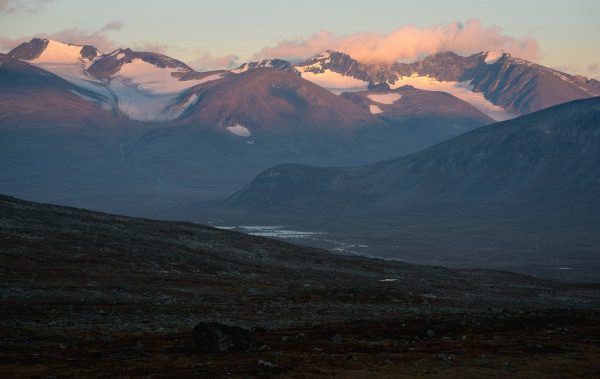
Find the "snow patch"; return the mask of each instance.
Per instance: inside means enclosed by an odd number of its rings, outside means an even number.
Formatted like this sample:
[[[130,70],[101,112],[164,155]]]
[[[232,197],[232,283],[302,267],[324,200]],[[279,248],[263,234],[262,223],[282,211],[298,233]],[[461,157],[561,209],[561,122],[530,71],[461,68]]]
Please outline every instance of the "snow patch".
[[[504,53],[503,51],[487,51],[489,52],[485,53],[485,57],[484,62],[487,64],[493,64],[495,63],[503,57]]]
[[[405,85],[410,85],[416,88],[425,90],[446,92],[472,105],[496,121],[503,121],[517,116],[509,112],[500,106],[494,104],[485,98],[482,93],[474,92],[470,81],[465,82],[447,81],[439,81],[428,76],[423,76],[413,75],[399,78],[391,87],[395,89]]]
[[[379,114],[383,112],[379,106],[375,105],[370,105],[369,109],[372,114]]]
[[[339,94],[343,92],[353,92],[366,90],[368,87],[368,82],[357,79],[337,73],[327,69],[322,73],[315,73],[310,71],[306,71],[308,67],[295,67],[300,72],[303,79],[310,81],[336,94]]]
[[[66,44],[65,43],[49,40],[48,44],[46,48],[39,57],[31,61],[32,64],[53,63],[76,63],[82,60],[81,55],[82,46]]]
[[[245,72],[249,70],[249,64],[245,63],[244,64],[239,67],[239,68],[231,70],[230,72],[237,74]]]
[[[221,78],[222,74],[210,75],[201,79],[181,80],[172,74],[182,72],[179,68],[161,68],[139,59],[134,59],[133,61],[123,65],[120,71],[110,82],[110,88],[118,98],[119,109],[130,118],[143,121],[167,121],[175,118],[185,111],[185,107],[173,112],[164,111],[175,102],[180,92],[193,86]],[[192,97],[188,101],[198,101]]]
[[[155,93],[166,94],[170,94],[177,93],[195,84],[199,81],[181,81],[172,74],[182,71],[180,69],[168,68],[160,68],[141,59],[137,58],[123,65],[114,79],[120,80],[128,85],[135,86],[138,90]]]
[[[181,91],[200,84],[222,78],[222,73],[209,75],[200,79],[181,80],[172,74],[188,72],[180,68],[161,68],[137,58],[123,65],[118,73],[109,81],[98,80],[88,75],[87,70],[93,62],[81,58],[81,52],[82,46],[72,45],[54,41],[49,41],[47,48],[38,58],[29,62],[68,81],[81,88],[98,95],[104,108],[110,109],[116,106],[125,115],[131,119],[143,121],[168,121],[178,117],[198,100],[196,95],[190,96],[180,105],[174,106]],[[126,55],[118,50],[112,54],[118,59],[122,59]],[[96,98],[92,101],[98,102]]]
[[[273,65],[272,60],[263,60],[261,61],[255,62],[252,66],[253,69],[258,68],[269,67],[273,67]],[[249,63],[243,63],[239,68],[229,71],[236,74],[237,74],[245,72],[251,69],[251,64]]]
[[[241,137],[250,137],[251,133],[247,128],[240,124],[235,124],[237,125],[227,127],[226,129],[233,134],[234,134]]]
[[[401,95],[397,93],[388,93],[384,94],[369,94],[367,97],[371,100],[378,103],[383,104],[392,104],[399,100],[400,99],[402,95]]]
[[[114,96],[104,83],[89,76],[86,71],[89,66],[94,63],[80,57],[82,46],[72,45],[50,40],[44,52],[35,59],[28,62],[56,75],[64,79],[81,88],[94,93],[103,99],[102,104],[103,108],[110,109]],[[95,98],[93,102],[99,102]]]
[[[193,93],[185,98],[183,102],[174,105],[168,110],[169,114],[168,119],[175,119],[181,116],[187,109],[196,104],[199,99],[199,95]]]

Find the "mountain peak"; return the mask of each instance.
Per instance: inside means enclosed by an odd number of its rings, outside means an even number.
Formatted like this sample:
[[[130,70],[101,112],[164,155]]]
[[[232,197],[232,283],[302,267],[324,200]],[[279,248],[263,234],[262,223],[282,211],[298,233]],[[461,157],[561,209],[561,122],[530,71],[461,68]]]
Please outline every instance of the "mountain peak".
[[[300,73],[294,68],[290,62],[285,60],[279,59],[266,59],[252,62],[247,62],[242,64],[237,68],[230,71],[237,74],[245,72],[251,70],[259,68],[274,68],[290,72],[296,74]]]
[[[102,54],[94,47],[90,45],[80,45],[67,43],[50,39],[34,38],[32,40],[21,44],[7,54],[13,58],[28,61],[32,61],[36,60],[40,63],[73,63],[82,59],[91,61]]]
[[[487,64],[493,64],[497,62],[506,57],[511,57],[510,53],[508,53],[503,50],[496,50],[494,51],[489,51],[480,53],[484,58],[484,62]]]
[[[111,53],[103,56],[97,60],[89,67],[88,72],[94,77],[98,79],[107,79],[119,72],[124,65],[141,61],[160,69],[174,69],[179,76],[196,72],[191,67],[180,61],[162,54],[147,52],[136,52],[129,48],[119,48]]]

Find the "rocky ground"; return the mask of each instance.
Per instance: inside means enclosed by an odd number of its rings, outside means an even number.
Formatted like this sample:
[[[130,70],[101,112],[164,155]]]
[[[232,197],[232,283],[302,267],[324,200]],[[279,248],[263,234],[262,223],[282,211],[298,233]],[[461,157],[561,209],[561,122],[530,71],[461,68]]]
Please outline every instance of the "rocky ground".
[[[600,376],[600,286],[546,281],[507,272],[475,270],[454,270],[342,255],[188,223],[171,223],[129,218],[0,197],[0,377],[347,377],[523,377],[596,377]],[[253,336],[256,345],[242,351],[208,351],[194,342],[193,327],[200,322],[217,322],[244,328]]]

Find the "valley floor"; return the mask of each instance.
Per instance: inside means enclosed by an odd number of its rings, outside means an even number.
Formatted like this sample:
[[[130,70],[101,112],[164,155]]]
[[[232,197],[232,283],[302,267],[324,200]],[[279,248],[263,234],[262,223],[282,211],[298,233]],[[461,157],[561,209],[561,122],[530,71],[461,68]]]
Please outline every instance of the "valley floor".
[[[591,378],[600,376],[600,289],[599,285],[554,282],[506,272],[479,270],[455,270],[337,254],[263,238],[186,223],[161,222],[26,202],[0,195],[0,378],[188,377],[440,377]],[[258,342],[257,349],[240,352],[202,353],[193,342],[192,328],[200,321],[235,325],[251,330]]]

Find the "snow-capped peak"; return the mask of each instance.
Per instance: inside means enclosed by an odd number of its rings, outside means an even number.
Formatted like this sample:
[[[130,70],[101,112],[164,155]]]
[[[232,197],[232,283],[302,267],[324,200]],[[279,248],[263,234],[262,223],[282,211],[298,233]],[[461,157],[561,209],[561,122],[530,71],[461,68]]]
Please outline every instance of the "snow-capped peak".
[[[245,72],[252,69],[266,67],[273,67],[273,60],[267,59],[265,60],[260,60],[260,61],[244,63],[237,68],[232,70],[231,71],[231,72],[236,73],[240,73]]]
[[[31,62],[34,63],[77,63],[81,57],[81,46],[72,45],[52,40],[49,40],[47,46],[39,57]]]
[[[506,55],[510,55],[509,54],[501,50],[497,51],[488,51],[482,54],[483,56],[484,54],[484,62],[487,64],[494,64]]]
[[[63,64],[76,63],[80,62],[83,58],[95,58],[99,53],[96,49],[90,46],[85,46],[65,43],[53,40],[47,40],[47,44],[45,48],[36,59],[31,60],[31,63],[59,63]]]
[[[237,68],[229,71],[233,73],[238,74],[255,69],[260,68],[275,68],[286,71],[296,74],[299,74],[297,70],[293,67],[289,61],[278,59],[267,59],[263,60],[244,63]]]
[[[34,38],[30,41],[19,45],[8,53],[13,58],[27,61],[33,64],[73,64],[88,63],[95,59],[101,54],[94,46],[71,44],[49,39]]]

